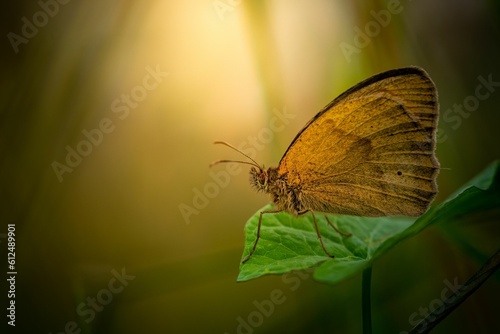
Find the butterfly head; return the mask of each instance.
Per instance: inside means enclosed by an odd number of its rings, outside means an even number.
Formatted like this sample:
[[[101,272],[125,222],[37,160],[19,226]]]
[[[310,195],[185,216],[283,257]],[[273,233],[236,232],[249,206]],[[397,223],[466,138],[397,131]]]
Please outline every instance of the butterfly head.
[[[216,141],[215,144],[222,144],[231,148],[235,150],[249,159],[251,161],[231,160],[219,160],[214,162],[209,166],[213,166],[220,163],[240,163],[245,164],[253,166],[250,171],[250,182],[253,187],[259,191],[270,193],[274,192],[273,191],[273,184],[275,183],[277,176],[277,168],[270,168],[266,170],[263,165],[261,166],[254,160],[249,156],[235,147],[225,142]]]
[[[250,181],[251,185],[259,191],[269,192],[268,191],[269,177],[268,170],[267,172],[264,168],[256,167],[252,167],[250,171]]]
[[[250,171],[250,184],[254,187],[259,191],[269,192],[270,178],[270,174],[275,170],[272,168],[266,170],[261,166],[253,159],[248,155],[243,152],[237,148],[225,142],[217,141],[216,144],[222,144],[229,147],[243,155],[251,161],[231,160],[219,160],[214,162],[209,166],[213,166],[220,163],[238,163],[245,164],[253,166]]]

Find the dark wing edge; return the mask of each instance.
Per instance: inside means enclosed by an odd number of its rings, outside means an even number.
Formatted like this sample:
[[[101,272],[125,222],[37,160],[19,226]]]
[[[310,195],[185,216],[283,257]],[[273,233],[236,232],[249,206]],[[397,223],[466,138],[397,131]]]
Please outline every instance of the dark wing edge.
[[[281,159],[278,165],[281,165],[283,159],[294,144],[301,135],[312,123],[326,112],[346,98],[348,96],[361,89],[384,79],[403,75],[414,74],[424,77],[430,81],[435,88],[435,85],[426,71],[419,67],[415,66],[410,66],[408,67],[398,68],[379,73],[364,80],[353,86],[341,94],[325,106],[300,130],[291,142]],[[438,109],[439,107],[437,97],[437,90],[434,89],[436,96],[436,103]],[[435,141],[436,132],[433,133],[433,140]],[[437,116],[435,122],[435,127],[437,130]],[[439,168],[439,164],[434,156],[434,158],[437,165]],[[438,110],[436,110],[436,114],[438,114]]]

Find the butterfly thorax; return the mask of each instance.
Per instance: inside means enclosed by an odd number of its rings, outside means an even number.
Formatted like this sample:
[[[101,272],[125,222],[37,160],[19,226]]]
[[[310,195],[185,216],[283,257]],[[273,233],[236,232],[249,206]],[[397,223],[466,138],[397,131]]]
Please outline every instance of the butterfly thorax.
[[[305,208],[300,201],[300,189],[292,186],[288,183],[286,175],[279,175],[277,167],[271,167],[266,170],[263,168],[252,168],[250,171],[250,183],[257,191],[261,191],[269,194],[273,202],[278,210],[282,210],[296,215],[300,212],[304,211]]]

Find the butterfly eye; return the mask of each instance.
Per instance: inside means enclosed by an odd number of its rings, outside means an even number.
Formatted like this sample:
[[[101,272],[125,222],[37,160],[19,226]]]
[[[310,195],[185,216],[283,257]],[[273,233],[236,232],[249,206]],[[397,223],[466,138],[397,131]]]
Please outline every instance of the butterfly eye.
[[[260,185],[265,186],[267,183],[267,177],[265,173],[266,172],[263,172],[259,174],[258,180]]]

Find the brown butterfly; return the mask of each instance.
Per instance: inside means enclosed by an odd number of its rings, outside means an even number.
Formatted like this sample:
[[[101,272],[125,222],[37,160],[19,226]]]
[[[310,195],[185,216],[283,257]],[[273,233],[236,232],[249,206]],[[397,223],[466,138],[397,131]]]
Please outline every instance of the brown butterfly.
[[[242,262],[246,262],[255,251],[260,235],[261,223],[263,214],[285,211],[294,215],[300,215],[311,212],[318,237],[325,254],[333,257],[324,246],[315,217],[314,212],[362,216],[389,216],[394,215],[419,216],[425,212],[437,193],[436,179],[440,167],[435,155],[438,108],[437,92],[434,83],[423,69],[416,67],[408,67],[387,71],[368,78],[349,89],[327,105],[314,117],[305,126],[296,136],[281,159],[278,166],[265,169],[257,164],[252,158],[225,142],[215,142],[231,147],[249,158],[252,162],[228,160],[220,160],[213,163],[230,162],[245,163],[253,166],[250,171],[250,182],[257,190],[269,193],[276,208],[260,212],[256,238],[253,248]],[[329,224],[338,232],[347,235],[336,228],[325,215]]]

